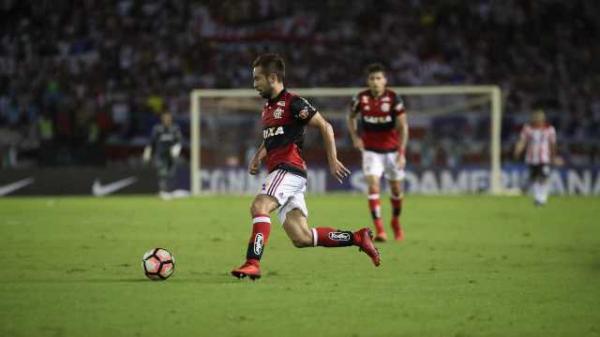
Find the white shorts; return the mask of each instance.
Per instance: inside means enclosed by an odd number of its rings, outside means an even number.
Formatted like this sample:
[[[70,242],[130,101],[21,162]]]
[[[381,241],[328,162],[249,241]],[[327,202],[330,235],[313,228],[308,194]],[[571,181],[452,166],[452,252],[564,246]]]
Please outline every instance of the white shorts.
[[[365,150],[362,153],[362,162],[363,172],[365,176],[372,176],[381,177],[383,173],[386,179],[392,181],[399,181],[404,179],[405,173],[403,169],[397,165],[397,158],[399,154],[397,152],[381,153]]]
[[[300,176],[284,170],[278,169],[272,172],[266,177],[266,181],[262,186],[259,194],[264,194],[275,198],[279,204],[278,214],[281,224],[283,224],[286,218],[287,213],[295,209],[299,209],[305,217],[308,217],[308,212],[304,197],[304,193],[306,189],[307,182],[306,178]]]

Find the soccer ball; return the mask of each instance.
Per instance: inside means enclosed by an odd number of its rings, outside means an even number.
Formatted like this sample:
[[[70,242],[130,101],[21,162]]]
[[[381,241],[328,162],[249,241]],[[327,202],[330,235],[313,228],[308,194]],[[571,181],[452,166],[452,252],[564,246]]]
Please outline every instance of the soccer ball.
[[[163,248],[153,248],[145,253],[143,256],[142,265],[145,274],[149,279],[154,280],[165,280],[171,276],[174,272],[175,265],[175,261],[174,257],[170,252]]]

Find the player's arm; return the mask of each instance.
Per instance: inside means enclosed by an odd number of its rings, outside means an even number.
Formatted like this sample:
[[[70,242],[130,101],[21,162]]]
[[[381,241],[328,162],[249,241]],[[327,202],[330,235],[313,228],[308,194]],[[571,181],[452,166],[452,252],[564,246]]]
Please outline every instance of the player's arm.
[[[557,144],[556,133],[555,129],[552,126],[551,128],[549,140],[550,144],[549,143],[550,153],[550,162],[555,165],[560,166],[562,163],[559,158],[558,155]]]
[[[176,158],[180,155],[182,147],[182,135],[180,129],[177,127],[174,132],[175,132],[175,141],[173,145],[171,146],[170,150],[172,158]]]
[[[398,132],[399,141],[398,158],[398,163],[400,167],[404,167],[406,163],[405,155],[406,151],[406,147],[408,142],[409,136],[409,128],[406,113],[401,113],[403,114],[398,115],[396,119],[396,124],[395,126]]]
[[[358,97],[354,97],[352,102],[349,114],[348,114],[346,122],[347,122],[347,127],[354,147],[359,150],[364,150],[364,145],[358,133],[358,117],[359,113],[358,106]]]
[[[155,141],[157,137],[157,135],[156,128],[153,128],[152,131],[151,135],[150,142],[145,146],[142,158],[146,162],[147,162],[151,159]]]
[[[522,131],[521,131],[519,139],[515,147],[513,155],[515,160],[516,160],[520,157],[524,150],[526,146],[527,142],[527,131],[526,126],[524,126]]]
[[[257,151],[251,160],[249,164],[248,171],[251,175],[255,175],[258,174],[262,160],[266,157],[267,153],[263,140],[260,145]]]
[[[309,121],[308,125],[319,130],[323,139],[331,174],[341,183],[343,178],[349,176],[350,172],[337,158],[337,152],[335,144],[334,132],[331,124],[324,119],[317,111]]]

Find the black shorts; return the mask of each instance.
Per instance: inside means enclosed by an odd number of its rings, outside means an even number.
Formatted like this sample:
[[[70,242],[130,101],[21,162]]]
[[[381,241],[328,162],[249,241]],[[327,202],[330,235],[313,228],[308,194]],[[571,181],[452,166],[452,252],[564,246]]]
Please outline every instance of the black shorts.
[[[551,170],[550,165],[548,164],[538,164],[536,165],[529,165],[529,176],[530,180],[545,179],[549,177]]]

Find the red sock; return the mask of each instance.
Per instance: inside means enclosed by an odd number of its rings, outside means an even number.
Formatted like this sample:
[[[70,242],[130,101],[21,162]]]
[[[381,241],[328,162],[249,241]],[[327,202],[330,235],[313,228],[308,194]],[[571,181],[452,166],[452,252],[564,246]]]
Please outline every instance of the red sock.
[[[312,228],[313,242],[313,246],[334,247],[341,247],[350,246],[354,244],[354,236],[351,231],[347,231],[337,230],[333,228],[327,227],[318,227]]]
[[[396,230],[400,228],[400,217],[402,210],[402,204],[403,200],[401,196],[392,195],[390,199],[392,208],[392,228]]]
[[[246,257],[248,261],[254,262],[258,262],[261,258],[263,253],[264,247],[267,244],[270,233],[271,222],[269,215],[257,214],[253,216],[253,228],[248,247]]]
[[[382,233],[385,231],[384,230],[381,218],[380,203],[379,194],[373,193],[372,193],[368,195],[369,205],[369,209],[370,209],[374,225],[377,233]]]

